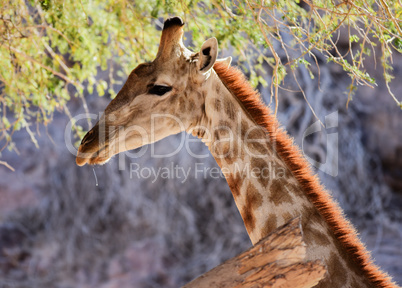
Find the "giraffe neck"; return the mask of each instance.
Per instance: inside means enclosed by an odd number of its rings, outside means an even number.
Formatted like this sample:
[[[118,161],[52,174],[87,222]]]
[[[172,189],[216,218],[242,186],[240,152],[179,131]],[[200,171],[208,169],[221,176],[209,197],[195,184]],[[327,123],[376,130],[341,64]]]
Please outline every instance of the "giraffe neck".
[[[259,126],[251,115],[250,111],[246,110],[239,99],[230,91],[217,75],[213,72],[205,88],[205,114],[197,129],[192,130],[193,134],[199,135],[209,148],[225,176],[231,190],[238,209],[242,217],[251,240],[255,244],[274,230],[297,216],[301,216],[304,239],[307,245],[307,260],[319,259],[324,261],[327,266],[329,276],[316,287],[373,287],[373,279],[387,282],[388,278],[380,272],[369,262],[370,268],[375,270],[374,277],[365,270],[365,266],[357,262],[336,234],[337,233],[311,198],[306,192],[304,187],[282,155],[276,150],[276,144],[269,136],[265,127]],[[356,246],[360,249],[364,249],[355,235],[352,227],[348,223],[345,233],[352,233],[352,240],[357,242]],[[334,204],[337,213],[343,218],[342,214],[326,192],[322,190],[323,196],[330,206]],[[367,252],[363,251],[363,256],[368,257]],[[377,287],[392,287],[385,285]]]
[[[209,148],[211,153],[221,168],[231,190],[238,209],[243,219],[246,228],[253,245],[266,236],[275,229],[295,217],[300,216],[306,218],[314,214],[321,226],[326,226],[324,221],[308,198],[302,191],[300,185],[286,164],[276,151],[275,147],[267,135],[265,128],[257,125],[249,114],[214,73],[211,77],[216,79],[212,83],[214,88],[210,89],[217,94],[212,97],[207,97],[205,105],[206,114],[204,118],[207,122],[200,126],[207,128],[208,133],[196,131]]]

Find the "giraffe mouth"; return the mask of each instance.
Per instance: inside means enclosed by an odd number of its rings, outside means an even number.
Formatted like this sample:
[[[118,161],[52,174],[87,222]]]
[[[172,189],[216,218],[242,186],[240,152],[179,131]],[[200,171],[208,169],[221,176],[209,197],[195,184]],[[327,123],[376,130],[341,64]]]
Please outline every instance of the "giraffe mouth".
[[[110,160],[111,156],[110,154],[109,156],[109,145],[105,144],[102,148],[93,152],[86,152],[82,150],[84,150],[83,145],[80,145],[76,158],[76,164],[79,166],[84,166],[85,164],[92,165],[100,165],[104,164]]]

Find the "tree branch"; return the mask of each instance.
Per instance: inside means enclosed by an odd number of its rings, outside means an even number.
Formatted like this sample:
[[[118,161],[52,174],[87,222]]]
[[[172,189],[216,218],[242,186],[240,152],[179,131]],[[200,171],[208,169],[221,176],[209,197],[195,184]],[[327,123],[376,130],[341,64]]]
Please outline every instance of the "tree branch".
[[[250,249],[218,266],[189,283],[182,288],[218,287],[221,288],[231,287],[240,288],[257,287],[306,288],[315,286],[324,276],[326,272],[325,266],[320,260],[312,261],[305,261],[306,253],[306,246],[302,239],[301,222],[300,217],[292,220],[283,226],[277,229]]]

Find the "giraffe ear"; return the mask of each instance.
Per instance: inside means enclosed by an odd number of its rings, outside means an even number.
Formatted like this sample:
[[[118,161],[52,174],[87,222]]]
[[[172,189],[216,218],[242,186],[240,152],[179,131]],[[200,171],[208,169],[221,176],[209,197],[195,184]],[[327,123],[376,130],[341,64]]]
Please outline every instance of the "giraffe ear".
[[[226,65],[227,66],[227,70],[230,66],[232,61],[232,57],[231,56],[227,56],[229,57],[216,59],[216,62],[218,62]]]
[[[216,38],[210,38],[204,42],[199,53],[199,59],[198,64],[197,64],[200,71],[200,72],[205,73],[210,69],[213,67],[217,58],[218,50],[218,43]]]

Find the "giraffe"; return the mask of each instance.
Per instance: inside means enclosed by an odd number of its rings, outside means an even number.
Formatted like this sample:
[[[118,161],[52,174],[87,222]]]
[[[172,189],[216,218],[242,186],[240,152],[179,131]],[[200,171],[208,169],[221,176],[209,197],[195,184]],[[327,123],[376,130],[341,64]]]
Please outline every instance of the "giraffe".
[[[256,243],[275,229],[297,216],[301,216],[308,260],[322,259],[327,267],[327,276],[315,287],[397,287],[387,274],[374,265],[367,250],[359,239],[355,230],[313,172],[292,140],[280,126],[275,116],[262,102],[260,95],[249,85],[244,75],[230,64],[231,58],[217,59],[218,45],[216,38],[210,38],[204,42],[199,52],[193,53],[185,47],[182,40],[184,22],[178,16],[165,20],[157,56],[153,62],[141,64],[132,71],[123,87],[107,107],[99,121],[83,138],[75,162],[80,166],[87,164],[104,164],[115,154],[140,147],[162,139],[170,135],[185,131],[198,137],[206,144],[225,176],[252,243]]]

